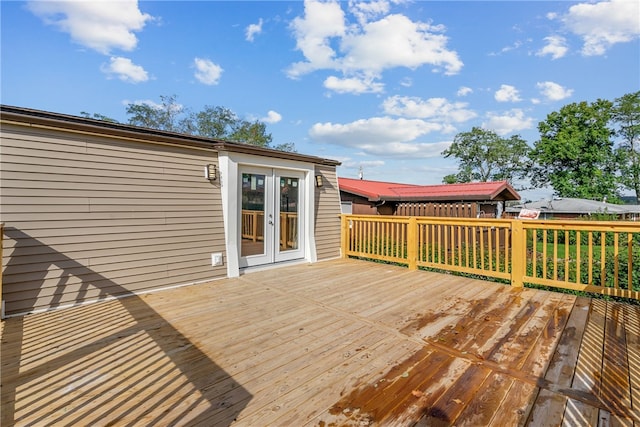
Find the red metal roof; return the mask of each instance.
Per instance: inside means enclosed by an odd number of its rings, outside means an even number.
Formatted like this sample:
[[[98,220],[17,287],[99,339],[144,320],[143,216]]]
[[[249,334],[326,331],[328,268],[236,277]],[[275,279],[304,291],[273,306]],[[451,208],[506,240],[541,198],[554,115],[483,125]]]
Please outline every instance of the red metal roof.
[[[507,181],[485,182],[454,184],[428,185],[416,185],[365,180],[346,178],[338,178],[339,190],[367,198],[371,201],[380,201],[384,200],[395,201],[422,201],[453,200],[460,201],[467,200],[471,201],[488,200],[519,200],[520,197]]]

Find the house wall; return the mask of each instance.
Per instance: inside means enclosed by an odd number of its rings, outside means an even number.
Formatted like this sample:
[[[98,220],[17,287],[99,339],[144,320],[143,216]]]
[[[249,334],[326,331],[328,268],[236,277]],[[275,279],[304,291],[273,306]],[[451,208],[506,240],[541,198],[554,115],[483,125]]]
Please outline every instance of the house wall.
[[[3,295],[7,315],[64,306],[131,293],[226,277],[226,267],[211,267],[211,253],[225,251],[219,180],[212,183],[204,179],[203,168],[206,163],[217,163],[217,153],[213,151],[130,140],[119,140],[103,136],[34,128],[3,123],[0,136],[1,169],[0,222],[4,222]]]
[[[340,195],[338,189],[336,170],[336,166],[315,165],[315,175],[322,175],[323,187],[315,187],[315,234],[317,259],[320,260],[334,258],[340,256]]]
[[[366,198],[362,197],[342,191],[340,193],[340,198],[342,202],[352,202],[352,214],[357,215],[377,215],[378,213],[374,203],[368,201]]]

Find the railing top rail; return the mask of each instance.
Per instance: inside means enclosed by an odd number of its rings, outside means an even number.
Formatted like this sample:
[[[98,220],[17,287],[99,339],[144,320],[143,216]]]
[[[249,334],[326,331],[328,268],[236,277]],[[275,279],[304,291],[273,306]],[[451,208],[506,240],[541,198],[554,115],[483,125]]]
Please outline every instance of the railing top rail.
[[[357,220],[363,220],[385,222],[393,222],[408,223],[411,217],[409,216],[394,216],[372,215],[363,215],[345,214],[341,214],[340,216],[348,219]]]
[[[510,227],[512,222],[509,220],[502,219],[482,218],[451,217],[417,217],[417,223],[442,224],[456,224],[492,227]]]
[[[559,219],[555,220],[521,220],[524,228],[545,228],[549,229],[589,231],[606,231],[629,232],[640,232],[640,223],[631,221],[607,221],[585,220],[564,220]]]
[[[597,231],[636,232],[640,232],[640,222],[626,221],[606,221],[584,220],[565,220],[561,219],[547,220],[524,220],[516,219],[468,218],[461,217],[405,216],[363,215],[347,214],[341,214],[342,217],[355,220],[363,220],[385,222],[393,222],[408,223],[411,218],[416,218],[418,223],[453,224],[459,223],[481,226],[494,226],[498,227],[503,226],[517,222],[521,223],[523,228],[528,229],[544,228],[549,229],[587,231]]]

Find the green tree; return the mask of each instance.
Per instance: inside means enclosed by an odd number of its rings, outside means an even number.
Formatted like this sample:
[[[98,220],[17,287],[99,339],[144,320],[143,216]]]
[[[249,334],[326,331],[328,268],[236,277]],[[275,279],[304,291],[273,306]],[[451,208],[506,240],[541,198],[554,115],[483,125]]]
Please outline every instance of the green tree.
[[[266,134],[266,125],[258,121],[251,122],[244,120],[238,120],[232,127],[232,132],[229,136],[231,140],[245,142],[254,145],[265,147],[269,147],[272,140],[271,134]]]
[[[454,184],[459,182],[458,180],[458,176],[455,174],[450,174],[443,177],[442,182],[445,184]]]
[[[606,197],[611,201],[619,200],[616,175],[617,163],[611,138],[614,132],[607,126],[611,117],[612,102],[605,100],[598,100],[590,104],[586,102],[568,104],[561,108],[559,112],[551,112],[544,121],[539,123],[540,140],[535,143],[530,156],[536,165],[532,168],[531,181],[537,188],[551,185],[558,196],[601,200]]]
[[[104,115],[97,113],[90,114],[90,113],[83,111],[79,114],[83,117],[91,119],[99,120],[111,123],[119,123],[118,121],[114,119]]]
[[[227,108],[219,106],[205,106],[203,110],[196,113],[191,113],[188,123],[190,128],[186,129],[187,133],[198,135],[210,138],[224,139],[229,137],[233,132],[233,128],[239,119],[234,112]]]
[[[293,143],[286,143],[271,147],[272,135],[266,131],[266,125],[259,121],[250,121],[239,118],[234,112],[227,108],[219,106],[205,106],[201,111],[193,112],[178,104],[176,95],[160,96],[161,103],[157,105],[147,104],[129,104],[126,111],[129,116],[129,124],[160,130],[182,133],[216,139],[220,139],[238,142],[285,151],[295,152],[295,147]]]
[[[640,203],[640,91],[634,93],[630,93],[616,99],[613,107],[611,119],[614,125],[617,125],[616,135],[621,138],[619,146],[616,151],[619,160],[620,174],[620,181],[623,186],[634,191],[637,203]]]
[[[448,183],[478,181],[485,182],[491,180],[505,180],[511,183],[515,180],[524,177],[529,166],[528,155],[530,149],[526,142],[518,135],[514,135],[508,138],[502,138],[493,131],[477,127],[473,127],[471,131],[457,134],[451,146],[442,153],[446,157],[453,157],[457,159],[459,164],[459,170],[457,174],[444,176],[443,182]]]
[[[155,129],[167,131],[189,133],[184,131],[188,128],[188,124],[184,123],[179,117],[185,113],[184,107],[176,102],[176,94],[169,96],[160,96],[161,103],[158,105],[152,105],[144,103],[134,104],[128,104],[126,112],[129,116],[129,124]]]

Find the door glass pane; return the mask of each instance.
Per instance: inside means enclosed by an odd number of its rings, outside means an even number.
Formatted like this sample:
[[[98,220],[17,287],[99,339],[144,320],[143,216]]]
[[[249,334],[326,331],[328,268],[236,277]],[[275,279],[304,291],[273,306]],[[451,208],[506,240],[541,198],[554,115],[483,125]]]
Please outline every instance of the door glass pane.
[[[264,225],[265,221],[265,175],[249,173],[242,173],[242,208],[241,231],[241,256],[260,255],[265,253]]]
[[[281,252],[298,248],[298,224],[299,202],[299,178],[280,177],[279,190],[280,228],[279,245]]]

